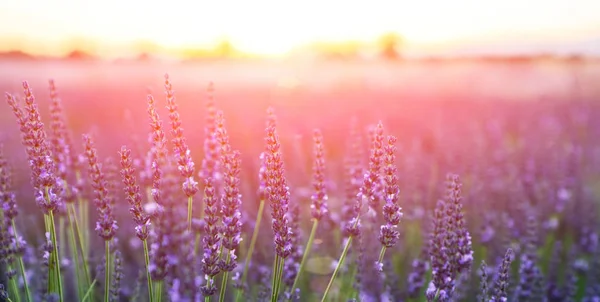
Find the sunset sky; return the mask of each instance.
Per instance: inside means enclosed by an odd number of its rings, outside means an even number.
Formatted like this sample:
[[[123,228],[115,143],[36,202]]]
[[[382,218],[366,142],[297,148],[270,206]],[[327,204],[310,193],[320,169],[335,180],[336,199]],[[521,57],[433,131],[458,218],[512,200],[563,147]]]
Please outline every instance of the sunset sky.
[[[583,41],[600,41],[600,0],[509,0],[495,1],[471,0],[435,1],[431,0],[359,1],[334,1],[314,0],[292,1],[258,0],[250,1],[136,1],[106,0],[102,1],[72,0],[42,1],[29,0],[9,1],[0,1],[0,51],[21,50],[36,54],[65,54],[75,47],[106,56],[125,55],[137,50],[165,50],[209,47],[226,38],[242,51],[262,55],[282,55],[293,49],[315,42],[372,41],[384,33],[395,32],[404,37],[408,45],[417,49],[432,50],[465,48],[486,49],[485,45],[504,45],[508,48],[541,43],[551,48]]]

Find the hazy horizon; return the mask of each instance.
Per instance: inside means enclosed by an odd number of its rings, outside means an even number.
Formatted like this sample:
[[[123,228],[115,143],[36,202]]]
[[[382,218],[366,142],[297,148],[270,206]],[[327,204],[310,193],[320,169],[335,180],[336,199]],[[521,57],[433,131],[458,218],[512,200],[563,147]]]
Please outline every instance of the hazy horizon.
[[[190,4],[184,1],[175,1],[170,3],[133,1],[122,2],[112,1],[99,2],[62,0],[49,2],[33,0],[0,3],[0,51],[21,51],[35,55],[61,56],[76,49],[103,57],[120,57],[146,53],[178,57],[185,52],[211,49],[226,40],[241,54],[267,57],[272,56],[279,57],[304,51],[319,43],[342,47],[359,44],[369,50],[383,34],[394,33],[402,37],[404,53],[410,56],[470,54],[478,55],[535,53],[600,55],[600,2],[591,0],[563,1],[548,1],[536,0],[525,3],[516,0],[498,1],[390,1],[352,2],[330,1],[326,2],[310,1],[282,3],[264,0],[251,3],[225,1]]]

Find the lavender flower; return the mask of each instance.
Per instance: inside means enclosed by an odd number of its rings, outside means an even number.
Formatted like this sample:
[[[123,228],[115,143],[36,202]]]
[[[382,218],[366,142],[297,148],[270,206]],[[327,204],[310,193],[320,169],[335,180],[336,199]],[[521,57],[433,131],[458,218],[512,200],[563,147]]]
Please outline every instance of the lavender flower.
[[[122,259],[120,251],[117,250],[114,254],[114,264],[112,272],[112,276],[111,293],[110,301],[115,302],[120,301],[121,283],[123,276]]]
[[[447,193],[446,200],[449,205],[448,227],[450,231],[449,236],[455,238],[449,238],[453,254],[454,265],[456,265],[457,273],[461,273],[469,269],[473,260],[473,255],[471,237],[466,227],[464,216],[462,210],[461,183],[458,175],[449,174],[447,177]]]
[[[214,278],[221,270],[219,263],[219,252],[221,245],[221,239],[219,231],[218,221],[219,221],[216,192],[213,183],[213,179],[209,177],[205,181],[204,194],[205,214],[204,218],[205,224],[205,234],[203,238],[204,248],[204,253],[202,261],[202,269],[205,275],[206,283],[201,290],[203,296],[210,296],[215,294],[217,289]]]
[[[136,230],[136,234],[140,240],[145,241],[149,233],[148,227],[150,223],[150,217],[144,211],[142,207],[142,199],[139,186],[136,183],[135,173],[136,173],[131,155],[131,150],[123,146],[118,154],[120,155],[121,171],[122,180],[124,185],[124,191],[126,194],[126,198],[130,205],[130,212],[136,225],[135,230]]]
[[[508,248],[501,264],[498,270],[494,290],[494,294],[491,299],[491,301],[496,302],[504,302],[508,301],[508,291],[509,283],[510,275],[509,277],[510,269],[510,265],[513,259],[513,249]]]
[[[151,152],[152,156],[151,162],[161,162],[167,157],[167,153],[166,138],[163,128],[162,120],[160,118],[156,110],[156,106],[154,98],[150,94],[147,98],[148,104],[147,112],[149,116],[150,132],[150,138],[152,146]]]
[[[408,297],[413,299],[417,298],[420,294],[425,282],[427,267],[426,253],[421,251],[421,255],[413,260],[412,265],[412,269],[408,277]]]
[[[52,155],[46,140],[46,133],[32,92],[27,82],[23,82],[23,86],[25,95],[25,106],[23,111],[15,98],[7,93],[7,101],[11,107],[16,118],[20,126],[22,134],[22,140],[27,152],[32,173],[32,184],[34,188],[34,192],[37,203],[45,214],[55,211],[61,202],[59,195],[60,193],[61,184],[57,182],[54,163],[52,159]]]
[[[384,162],[385,164],[383,176],[385,183],[385,199],[386,203],[383,207],[383,217],[387,224],[381,226],[379,237],[380,242],[384,247],[389,248],[393,247],[398,240],[400,235],[397,226],[399,223],[402,216],[401,208],[398,204],[399,192],[397,170],[395,163],[395,146],[396,138],[389,135],[385,149]]]
[[[229,150],[225,151],[224,150],[223,146],[229,142],[219,141],[219,138],[223,138],[223,136],[218,134],[219,129],[223,129],[223,113],[216,110],[214,102],[214,86],[212,82],[208,85],[207,91],[208,99],[206,106],[207,112],[205,130],[204,151],[205,155],[202,162],[202,168],[199,176],[202,178],[212,177],[213,179],[217,179],[216,174],[218,168],[219,150],[222,152],[229,152]],[[220,158],[224,158],[222,154]]]
[[[313,134],[314,146],[314,152],[313,181],[313,185],[314,193],[311,197],[311,214],[315,220],[319,220],[324,216],[328,215],[328,208],[326,202],[328,198],[325,186],[324,178],[325,166],[325,159],[323,143],[323,137],[320,130],[316,129]]]
[[[364,174],[362,186],[357,196],[353,211],[356,215],[346,226],[344,231],[351,236],[358,236],[360,233],[360,217],[363,208],[363,204],[366,203],[370,206],[371,214],[376,215],[374,210],[378,208],[379,203],[377,193],[380,178],[381,164],[381,159],[383,155],[383,126],[381,121],[377,126],[375,135],[372,142],[371,152],[368,171]]]
[[[300,244],[300,210],[298,205],[295,203],[291,205],[288,213],[289,225],[292,232],[290,242],[292,247],[290,256],[285,260],[283,279],[285,284],[290,287],[292,287],[300,268],[300,264],[302,260],[303,252],[302,247]],[[290,296],[295,293],[289,293]]]
[[[185,180],[183,184],[183,191],[188,198],[192,197],[198,192],[198,184],[194,179],[194,172],[195,168],[194,163],[191,157],[191,152],[184,136],[175,96],[168,74],[165,74],[165,90],[167,102],[167,108],[169,112],[169,116],[171,123],[171,132],[173,137],[172,141],[174,150],[174,155],[178,165],[178,169],[181,175]]]
[[[344,161],[344,190],[345,188],[344,204],[342,209],[343,225],[344,235],[346,236],[350,235],[345,231],[351,227],[347,223],[351,221],[358,214],[356,211],[356,198],[360,191],[364,173],[362,166],[362,141],[359,133],[355,128],[354,123],[350,136],[351,140],[348,147],[349,151]]]
[[[90,136],[84,134],[83,138],[85,145],[84,147],[86,156],[89,164],[89,175],[92,181],[92,187],[94,188],[95,196],[94,202],[99,214],[99,217],[96,226],[96,230],[100,236],[106,241],[111,240],[114,236],[118,227],[115,219],[114,219],[112,206],[109,195],[107,183],[101,169],[101,165],[98,161],[97,151],[94,147],[93,141]]]
[[[4,148],[2,144],[0,144],[0,203],[4,217],[6,218],[7,222],[15,219],[19,212],[17,207],[15,194],[11,188],[12,184],[11,183],[11,173],[9,165],[7,159],[4,155]]]
[[[380,121],[373,129],[371,143],[372,152],[370,158],[369,177],[370,186],[372,186],[370,196],[368,200],[372,216],[380,212],[381,197],[379,193],[382,193],[381,173],[384,155],[384,144],[383,125]]]
[[[50,127],[52,131],[51,144],[52,148],[53,158],[57,166],[57,176],[61,179],[66,182],[69,171],[71,171],[76,163],[76,158],[73,151],[73,146],[71,136],[67,128],[61,99],[59,99],[54,80],[49,80],[50,98],[51,102],[50,107],[51,120]],[[74,201],[74,194],[68,194],[66,201]],[[72,190],[68,190],[64,193],[71,193]]]
[[[276,252],[278,256],[284,259],[288,257],[292,251],[291,239],[292,231],[289,225],[287,216],[289,205],[290,194],[284,174],[284,169],[279,140],[276,129],[276,119],[273,110],[269,109],[269,116],[267,126],[266,149],[266,160],[267,170],[266,174],[267,186],[266,193],[272,212],[272,226],[275,237]]]
[[[480,292],[478,296],[478,301],[481,302],[488,302],[489,300],[489,296],[488,275],[486,262],[482,260],[480,267]]]
[[[527,232],[525,240],[525,247],[520,259],[519,275],[520,279],[515,292],[515,298],[521,300],[533,299],[534,300],[541,300],[544,294],[542,273],[537,263],[537,249],[536,247],[538,230],[537,219],[533,208],[529,208],[527,215]]]
[[[227,155],[227,158],[223,160],[225,172],[225,183],[221,211],[223,216],[222,219],[223,224],[222,229],[222,246],[229,251],[228,260],[221,263],[221,270],[231,272],[237,266],[237,260],[236,251],[241,241],[241,226],[242,228],[240,206],[241,208],[241,195],[239,191],[240,181],[239,177],[241,160],[239,152],[235,151]]]

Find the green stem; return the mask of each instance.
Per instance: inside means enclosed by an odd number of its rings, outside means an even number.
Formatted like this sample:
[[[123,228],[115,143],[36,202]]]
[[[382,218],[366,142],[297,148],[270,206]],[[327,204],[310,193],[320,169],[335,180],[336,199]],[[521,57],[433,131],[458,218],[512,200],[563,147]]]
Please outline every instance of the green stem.
[[[91,284],[91,277],[89,273],[87,260],[86,257],[86,250],[84,244],[84,240],[77,218],[75,206],[72,203],[67,205],[68,215],[73,219],[71,223],[74,223],[75,229],[78,239],[81,258],[83,270],[85,277],[86,285]]]
[[[93,288],[97,281],[98,280],[94,280],[90,285],[90,286],[84,296],[82,300],[82,302],[83,302],[87,301],[90,296],[91,293]]]
[[[143,241],[144,252],[145,258],[145,263],[147,275],[147,282],[149,298],[150,302],[154,302],[153,292],[151,275],[149,267],[149,251],[147,241],[145,238]]]
[[[314,219],[312,228],[309,237],[308,241],[305,248],[298,272],[291,288],[290,293],[292,297],[293,295],[295,290],[298,282],[302,273],[304,269],[305,263],[311,250],[314,239],[318,226],[319,220],[315,219]]]
[[[193,204],[193,198],[194,197],[190,196],[188,198],[188,229],[191,233],[192,227],[192,222]]]
[[[342,265],[347,254],[353,238],[352,236],[349,236],[347,241],[345,245],[339,260],[333,273],[324,293],[323,298],[322,296],[321,302],[327,301],[327,297],[333,283],[339,270]]]
[[[110,298],[110,267],[111,269],[110,260],[110,242],[109,240],[105,240],[105,283],[104,300],[105,302],[109,302]]]
[[[72,218],[70,212],[67,207],[67,217],[69,225],[69,245],[71,252],[72,260],[74,264],[73,269],[74,267],[74,272],[76,277],[77,289],[77,297],[81,300],[84,294],[84,288],[88,286],[81,283],[86,281],[81,276],[81,271],[79,265],[79,254],[76,246],[75,233]]]
[[[21,275],[23,279],[23,281],[26,297],[26,301],[30,302],[31,301],[32,301],[31,297],[31,293],[28,284],[27,278],[26,277],[23,256],[19,254],[17,258]],[[11,221],[14,235],[16,240],[15,241],[16,249],[19,250],[21,249],[19,241],[18,236],[15,220],[13,218]]]
[[[15,301],[20,302],[21,300],[19,289],[17,284],[17,280],[13,275],[13,277],[9,279],[10,294],[11,292],[13,297],[14,297]],[[12,270],[9,265],[8,269],[11,270]]]
[[[162,301],[162,293],[163,281],[159,281],[156,285],[156,293],[154,297],[155,297],[155,301],[159,302]]]
[[[378,262],[381,263],[382,263],[385,255],[386,250],[386,246],[382,246],[382,249],[381,249]]]
[[[241,282],[242,288],[238,289],[236,297],[235,302],[239,302],[247,279],[247,274],[252,256],[254,250],[258,235],[263,214],[265,202],[264,200],[261,200],[259,206],[256,223],[253,232],[248,252],[246,256],[242,278]]]
[[[285,260],[284,258],[280,258],[280,262],[278,275],[277,291],[277,299],[279,299],[279,296],[281,292],[282,286],[283,276],[283,272],[285,264]]]
[[[55,221],[53,211],[49,211],[49,222],[51,234],[51,239],[53,243],[53,255],[55,266],[54,268],[55,272],[55,276],[57,284],[56,284],[59,296],[59,301],[64,301],[64,298],[62,284],[62,280],[60,268],[60,263],[58,251],[58,244],[55,225]]]
[[[349,294],[345,296],[349,298],[351,298],[355,291],[351,285],[353,280],[355,280],[355,276],[357,272],[357,265],[352,265],[351,267],[349,276],[345,277],[342,282],[342,284],[340,288],[340,292],[341,294],[345,293],[349,290]]]
[[[280,263],[278,254],[276,254],[274,261],[272,276],[272,285],[271,302],[277,302],[277,289],[278,285],[277,281]]]
[[[154,301],[156,301],[158,302],[162,301],[162,287],[163,283],[162,280],[160,281],[154,281],[154,284],[152,288],[154,289]]]
[[[219,302],[224,302],[226,291],[228,280],[228,271],[224,271],[223,273],[221,285],[219,300]],[[226,265],[228,265],[230,261],[231,255],[230,257],[230,253],[227,253],[226,261]]]

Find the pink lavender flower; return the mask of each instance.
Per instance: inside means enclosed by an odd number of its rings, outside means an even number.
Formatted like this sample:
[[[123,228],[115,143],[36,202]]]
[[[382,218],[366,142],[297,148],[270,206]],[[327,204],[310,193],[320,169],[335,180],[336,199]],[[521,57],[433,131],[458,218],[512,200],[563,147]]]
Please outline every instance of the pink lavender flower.
[[[508,297],[510,265],[513,259],[513,250],[508,248],[502,262],[498,270],[495,284],[494,293],[490,301],[495,302],[504,302],[508,301]]]
[[[214,98],[214,86],[212,82],[208,86],[207,90],[208,100],[206,106],[207,111],[205,129],[204,152],[205,154],[202,163],[202,168],[200,174],[201,178],[213,177],[216,180],[218,166],[219,152],[219,144],[223,145],[223,142],[218,141],[219,134],[217,133],[218,129],[222,128],[223,119],[222,112],[218,112],[215,107]],[[223,149],[221,145],[221,153]]]
[[[148,227],[150,223],[150,217],[144,211],[142,207],[142,199],[140,189],[136,182],[135,173],[136,173],[131,155],[131,150],[123,146],[120,152],[121,174],[127,201],[128,201],[131,207],[130,212],[136,225],[135,230],[136,230],[136,234],[141,241],[145,240],[148,236]]]
[[[188,198],[194,196],[198,190],[198,184],[194,179],[195,166],[191,157],[191,153],[183,133],[183,129],[181,125],[181,120],[178,112],[178,108],[175,97],[175,93],[170,82],[168,74],[165,74],[165,90],[167,102],[167,107],[172,128],[171,132],[173,137],[172,141],[174,150],[174,154],[180,174],[184,177],[183,190]]]
[[[57,176],[66,182],[68,174],[72,169],[73,165],[77,163],[73,148],[71,137],[66,125],[62,103],[61,99],[58,96],[54,80],[49,80],[50,98],[50,110],[51,120],[50,127],[52,131],[51,143],[54,161],[57,165]],[[67,198],[66,201],[73,201],[73,198]]]
[[[317,220],[319,220],[328,214],[328,207],[326,202],[328,198],[325,186],[324,176],[325,168],[325,159],[323,143],[323,137],[320,130],[316,129],[313,134],[314,146],[314,158],[313,175],[313,185],[314,193],[311,197],[311,215]]]
[[[92,181],[92,185],[95,195],[94,203],[98,211],[99,217],[96,226],[96,230],[100,236],[106,241],[111,240],[114,236],[118,228],[116,220],[114,219],[112,206],[109,195],[107,183],[101,169],[101,165],[98,161],[97,152],[90,136],[84,134],[83,138],[85,146],[84,147],[89,166],[89,175]]]
[[[151,153],[153,155],[151,161],[161,161],[166,158],[168,153],[166,143],[166,137],[163,129],[163,125],[158,113],[156,110],[156,106],[154,98],[150,94],[147,98],[148,102],[148,106],[147,111],[149,118],[150,130],[150,138],[152,146]]]
[[[276,118],[272,109],[269,109],[268,114],[266,145],[266,162],[267,170],[266,174],[267,186],[266,193],[272,212],[272,226],[275,237],[276,253],[283,259],[287,258],[291,253],[291,235],[292,231],[289,225],[287,214],[288,213],[290,193],[284,174],[284,169],[283,162],[279,140],[276,129]]]
[[[203,238],[204,248],[204,252],[202,262],[202,269],[205,275],[206,283],[201,290],[203,296],[210,296],[215,294],[217,289],[214,278],[221,270],[219,264],[219,252],[221,245],[221,238],[218,223],[219,219],[218,214],[219,210],[217,204],[217,195],[214,187],[213,180],[211,177],[205,179],[204,194],[205,214],[204,219],[205,223],[204,228],[205,233]]]
[[[224,125],[223,112],[217,112],[217,124],[216,135],[221,147],[221,160],[225,174],[222,200],[221,204],[222,222],[223,223],[221,231],[222,235],[222,246],[229,251],[229,257],[228,261],[221,260],[220,266],[222,270],[230,272],[236,267],[237,263],[236,259],[237,257],[235,253],[241,241],[241,214],[240,210],[241,206],[240,181],[241,164],[240,153],[237,151],[232,151],[229,142],[229,138]]]
[[[241,226],[242,228],[240,206],[241,208],[241,195],[239,190],[240,182],[240,177],[239,177],[241,161],[239,152],[235,151],[228,155],[228,159],[224,160],[225,177],[224,194],[223,194],[221,211],[223,216],[222,219],[222,246],[228,250],[230,254],[230,258],[229,263],[221,263],[222,270],[227,271],[232,271],[237,265],[236,257],[235,253],[241,241]]]
[[[378,208],[379,201],[376,200],[379,198],[377,192],[380,180],[381,164],[383,153],[383,126],[381,122],[379,122],[376,128],[372,142],[370,159],[369,162],[369,168],[363,177],[362,185],[356,199],[354,207],[355,217],[346,225],[345,232],[351,236],[358,236],[360,233],[360,221],[359,216],[363,210],[363,205],[366,203],[371,210],[371,214],[375,214],[374,210]]]
[[[17,207],[15,195],[11,188],[11,179],[12,175],[7,159],[4,155],[4,151],[3,145],[0,144],[0,204],[2,207],[3,215],[9,221],[13,219],[17,216],[19,212]]]
[[[342,208],[342,217],[343,229],[346,236],[349,234],[345,231],[350,228],[347,224],[357,215],[356,208],[356,198],[360,191],[363,180],[364,174],[362,161],[363,151],[362,140],[359,132],[356,128],[355,122],[354,121],[350,135],[350,141],[347,148],[349,151],[344,160],[344,185],[345,193],[344,204]]]
[[[386,223],[387,224],[381,226],[379,238],[380,242],[387,248],[393,247],[398,240],[400,235],[397,226],[399,223],[402,216],[402,212],[400,207],[398,204],[399,196],[399,192],[397,170],[395,163],[395,146],[396,138],[392,136],[389,136],[385,148],[383,176],[385,183],[384,197],[386,202],[383,208],[383,217]]]
[[[22,109],[16,99],[7,93],[7,101],[19,123],[22,134],[22,141],[26,149],[32,174],[32,184],[34,188],[36,201],[45,214],[56,210],[61,202],[59,195],[61,191],[61,184],[57,182],[55,164],[52,158],[52,154],[46,140],[46,133],[38,109],[35,99],[28,83],[23,81],[23,86],[25,97],[25,105]]]

